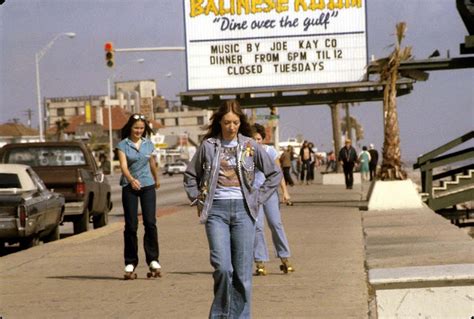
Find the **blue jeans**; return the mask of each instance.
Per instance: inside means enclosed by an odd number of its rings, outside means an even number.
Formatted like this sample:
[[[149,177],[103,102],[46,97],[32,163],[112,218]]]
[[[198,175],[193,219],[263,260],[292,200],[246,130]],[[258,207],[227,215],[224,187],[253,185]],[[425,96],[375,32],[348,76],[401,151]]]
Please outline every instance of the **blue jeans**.
[[[291,256],[288,242],[281,219],[279,204],[279,198],[278,193],[276,190],[271,196],[260,208],[256,225],[256,232],[254,248],[254,257],[255,261],[269,261],[269,255],[265,239],[264,226],[264,217],[266,217],[269,228],[271,231],[272,239],[276,252],[278,258],[287,258]]]
[[[255,224],[248,211],[244,199],[230,199],[226,200],[214,200],[205,225],[210,251],[210,261],[214,269],[214,298],[208,318],[251,318],[251,312],[253,249],[255,233]]]
[[[122,188],[122,201],[124,212],[125,225],[124,234],[124,253],[125,265],[132,264],[135,266],[138,264],[138,241],[137,237],[138,223],[138,201],[139,199],[142,210],[143,223],[145,231],[144,240],[144,247],[147,265],[154,260],[158,261],[159,256],[158,233],[156,223],[156,193],[154,185],[145,187],[137,191],[133,189],[130,184]]]

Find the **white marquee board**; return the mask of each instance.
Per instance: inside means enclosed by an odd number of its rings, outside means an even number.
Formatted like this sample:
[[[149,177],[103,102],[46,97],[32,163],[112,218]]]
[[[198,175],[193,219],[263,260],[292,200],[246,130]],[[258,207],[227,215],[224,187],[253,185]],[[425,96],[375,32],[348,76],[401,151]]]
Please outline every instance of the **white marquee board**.
[[[366,0],[184,0],[188,90],[199,90],[284,86],[361,81],[365,79],[367,61]]]

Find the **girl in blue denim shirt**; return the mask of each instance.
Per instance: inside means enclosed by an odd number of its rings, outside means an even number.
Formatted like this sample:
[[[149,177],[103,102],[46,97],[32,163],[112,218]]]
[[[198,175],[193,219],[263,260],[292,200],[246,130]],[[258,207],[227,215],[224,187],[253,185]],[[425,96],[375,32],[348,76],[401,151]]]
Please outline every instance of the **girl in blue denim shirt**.
[[[140,200],[145,231],[144,240],[144,246],[147,264],[150,269],[149,276],[159,276],[161,267],[158,261],[159,257],[159,251],[156,221],[156,189],[160,187],[156,163],[154,157],[154,145],[147,137],[153,132],[143,114],[132,114],[121,132],[122,140],[117,146],[119,160],[122,173],[120,184],[122,188],[122,200],[125,221],[124,240],[125,279],[136,279],[135,269],[138,263],[138,242],[137,238],[138,220],[138,201]]]
[[[237,101],[231,100],[223,103],[213,115],[205,138],[188,166],[184,176],[185,189],[192,203],[198,206],[198,214],[205,227],[209,245],[211,263],[214,268],[214,299],[211,306],[209,318],[251,318],[251,310],[253,249],[255,234],[255,223],[259,205],[267,200],[277,187],[282,176],[280,171],[264,149],[251,138],[251,128]],[[256,168],[264,174],[265,180],[258,189],[253,186]]]

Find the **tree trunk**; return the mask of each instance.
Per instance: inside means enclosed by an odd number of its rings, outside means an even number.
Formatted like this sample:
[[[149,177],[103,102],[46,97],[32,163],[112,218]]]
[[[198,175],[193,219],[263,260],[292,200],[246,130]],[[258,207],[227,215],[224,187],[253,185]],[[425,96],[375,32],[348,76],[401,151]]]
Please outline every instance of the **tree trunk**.
[[[336,104],[332,104],[330,105],[332,122],[334,147],[334,153],[338,158],[338,153],[341,147],[340,143],[341,139],[340,121],[339,118],[339,106],[336,102]],[[341,171],[342,173],[342,168],[341,168],[338,160],[336,160],[336,172],[340,173]]]
[[[346,138],[353,140],[352,139],[352,123],[350,115],[349,105],[350,104],[346,103],[344,105],[345,110],[346,122]]]

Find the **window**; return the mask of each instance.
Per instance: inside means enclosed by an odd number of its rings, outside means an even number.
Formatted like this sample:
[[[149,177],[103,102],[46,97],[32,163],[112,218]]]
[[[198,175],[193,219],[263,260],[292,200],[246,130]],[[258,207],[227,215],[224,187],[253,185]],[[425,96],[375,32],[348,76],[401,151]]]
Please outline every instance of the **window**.
[[[179,118],[175,118],[175,126],[179,126]]]
[[[58,108],[57,111],[57,115],[58,117],[63,116],[65,115],[65,111],[64,108]]]
[[[204,117],[202,116],[198,116],[197,119],[197,125],[204,125]]]
[[[75,166],[86,165],[85,157],[80,148],[72,147],[25,147],[13,149],[7,154],[6,162],[8,163],[25,164],[33,167],[44,166]]]
[[[35,185],[39,190],[43,191],[47,189],[40,177],[31,169],[28,169],[27,172],[29,174]]]
[[[7,173],[0,173],[0,188],[4,189],[7,188],[21,188],[21,184],[19,178],[17,174]]]

